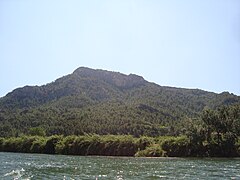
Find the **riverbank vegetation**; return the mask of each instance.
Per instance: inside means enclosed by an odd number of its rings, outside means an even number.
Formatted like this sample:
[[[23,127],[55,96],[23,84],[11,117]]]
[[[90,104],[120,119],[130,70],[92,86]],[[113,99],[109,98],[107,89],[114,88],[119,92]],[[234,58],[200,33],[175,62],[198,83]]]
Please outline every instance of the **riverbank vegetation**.
[[[183,122],[184,128],[181,135],[175,136],[158,136],[154,137],[142,136],[138,137],[131,135],[107,135],[87,134],[78,136],[74,135],[69,136],[59,135],[46,136],[44,129],[37,127],[29,129],[28,134],[15,137],[4,137],[0,138],[0,151],[9,152],[38,153],[54,154],[77,155],[93,155],[116,156],[159,157],[169,156],[170,157],[236,157],[240,156],[240,105],[235,105],[237,106],[222,107],[215,110],[208,109],[203,111],[200,117],[195,119],[187,119]]]
[[[0,151],[5,152],[39,153],[52,154],[77,155],[85,156],[86,155],[111,156],[124,156],[147,157],[236,157],[240,156],[240,139],[233,145],[229,146],[229,142],[222,142],[222,144],[210,143],[205,142],[205,144],[199,145],[193,144],[188,137],[184,136],[176,137],[158,137],[154,138],[150,137],[145,137],[135,138],[129,135],[123,136],[110,135],[102,136],[97,135],[75,136],[69,136],[65,137],[57,135],[55,136],[46,137],[36,136],[27,136],[7,138],[0,138]]]

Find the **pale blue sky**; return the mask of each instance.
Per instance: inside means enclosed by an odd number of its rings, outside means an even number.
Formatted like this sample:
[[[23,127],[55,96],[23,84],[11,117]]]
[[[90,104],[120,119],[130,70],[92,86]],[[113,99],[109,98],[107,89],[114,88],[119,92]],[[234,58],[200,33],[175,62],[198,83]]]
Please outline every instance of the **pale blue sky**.
[[[240,96],[240,0],[107,0],[0,0],[0,97],[16,88],[26,85],[42,85],[53,81],[57,78],[71,73],[79,66],[116,71],[128,74],[133,73],[143,76],[147,80],[160,85],[189,88],[197,88],[215,92],[229,91]]]

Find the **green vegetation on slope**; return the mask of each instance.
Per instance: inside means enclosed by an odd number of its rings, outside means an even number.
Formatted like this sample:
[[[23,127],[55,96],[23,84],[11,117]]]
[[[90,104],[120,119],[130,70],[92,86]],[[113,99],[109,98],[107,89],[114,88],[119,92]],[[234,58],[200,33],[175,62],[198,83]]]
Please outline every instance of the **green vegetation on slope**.
[[[134,156],[159,157],[163,156],[178,157],[211,157],[215,156],[220,157],[236,157],[240,156],[240,105],[236,106],[223,107],[216,110],[203,110],[201,117],[197,120],[188,119],[185,123],[185,136],[180,136],[176,137],[168,136],[152,137],[142,136],[137,138],[130,135],[95,135],[70,136],[56,135],[48,137],[45,137],[44,129],[40,128],[31,128],[29,133],[36,136],[25,136],[6,138],[0,138],[0,151],[17,152],[23,152],[57,154],[82,155],[128,156]]]
[[[79,68],[72,73],[44,86],[28,86],[17,89],[0,99],[0,137],[7,137],[18,136],[27,132],[32,128],[43,128],[47,136],[56,135],[80,135],[92,133],[103,135],[111,134],[118,135],[132,135],[135,137],[144,136],[158,136],[169,135],[174,136],[186,134],[186,119],[191,118],[198,118],[200,113],[207,108],[216,109],[223,105],[227,105],[240,104],[240,97],[230,94],[226,92],[219,94],[198,90],[164,87],[145,81],[142,77],[135,75],[126,75],[119,73],[100,70],[95,70],[87,68]]]

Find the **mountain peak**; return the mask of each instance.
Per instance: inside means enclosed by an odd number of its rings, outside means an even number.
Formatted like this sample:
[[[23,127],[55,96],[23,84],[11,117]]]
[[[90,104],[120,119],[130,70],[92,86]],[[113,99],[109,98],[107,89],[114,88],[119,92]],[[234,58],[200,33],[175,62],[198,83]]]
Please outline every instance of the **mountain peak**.
[[[92,78],[100,81],[104,81],[108,83],[112,84],[120,88],[130,88],[138,86],[140,86],[146,83],[148,81],[145,81],[143,77],[133,74],[126,75],[118,72],[109,71],[105,70],[97,69],[93,69],[85,67],[80,67],[74,71],[73,74],[74,75],[78,76],[80,78]]]
[[[93,71],[96,69],[93,69],[86,67],[83,66],[78,68],[73,72],[73,74],[83,72],[89,71]]]

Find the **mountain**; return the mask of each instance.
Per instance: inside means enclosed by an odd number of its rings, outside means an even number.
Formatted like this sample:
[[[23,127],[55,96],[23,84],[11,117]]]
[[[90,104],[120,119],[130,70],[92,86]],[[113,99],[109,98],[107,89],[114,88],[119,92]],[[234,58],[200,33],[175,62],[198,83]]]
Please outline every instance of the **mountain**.
[[[197,117],[204,108],[210,108],[215,109],[223,105],[227,105],[240,104],[240,97],[226,92],[218,94],[197,89],[187,89],[161,86],[147,81],[142,77],[134,74],[126,75],[121,73],[102,70],[96,70],[84,67],[80,67],[71,74],[62,77],[51,83],[41,86],[27,86],[13,90],[4,97],[0,98],[0,130],[1,136],[12,136],[27,132],[31,127],[40,127],[44,129],[48,135],[55,134],[64,134],[64,135],[89,133],[106,134],[132,134],[136,136],[144,135],[157,136],[155,135],[177,134],[181,133],[182,129],[181,122],[188,117]]]

